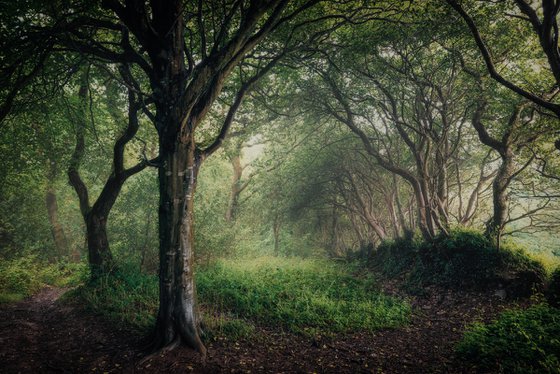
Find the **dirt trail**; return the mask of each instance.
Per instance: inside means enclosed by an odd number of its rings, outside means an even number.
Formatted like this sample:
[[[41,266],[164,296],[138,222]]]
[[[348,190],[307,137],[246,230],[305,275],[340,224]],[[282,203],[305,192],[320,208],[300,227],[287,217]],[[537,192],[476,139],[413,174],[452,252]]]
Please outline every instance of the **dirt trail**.
[[[158,356],[139,365],[142,355],[140,337],[83,310],[81,306],[56,301],[65,290],[54,288],[46,288],[32,298],[13,304],[0,306],[0,373],[184,373],[197,372],[214,373],[218,372],[239,373],[255,372],[292,373],[330,372],[335,373],[449,373],[468,372],[453,354],[453,345],[460,337],[465,325],[475,320],[488,320],[510,305],[491,294],[427,290],[427,295],[421,298],[409,297],[414,311],[411,324],[398,329],[387,329],[369,333],[310,338],[295,335],[272,328],[260,328],[254,341],[238,341],[218,340],[208,344],[209,352],[207,362],[203,364],[197,354],[187,349],[180,349]],[[384,288],[387,293],[397,293],[395,284],[386,284]]]

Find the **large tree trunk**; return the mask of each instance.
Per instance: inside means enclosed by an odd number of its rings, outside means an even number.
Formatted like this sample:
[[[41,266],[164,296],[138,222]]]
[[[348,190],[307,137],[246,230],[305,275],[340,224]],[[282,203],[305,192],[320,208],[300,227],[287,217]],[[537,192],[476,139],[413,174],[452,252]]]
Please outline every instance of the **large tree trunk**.
[[[194,275],[193,270],[194,254],[193,207],[196,179],[200,164],[195,158],[195,149],[193,137],[175,143],[174,147],[167,147],[168,143],[161,141],[160,154],[163,165],[159,171],[160,209],[159,214],[160,258],[160,288],[159,309],[155,329],[154,348],[173,347],[183,342],[196,349],[205,357],[206,350],[199,336],[199,317],[197,308]]]
[[[84,219],[86,226],[86,234],[88,249],[88,260],[92,274],[92,278],[95,279],[104,274],[109,274],[114,268],[114,261],[109,247],[109,243],[107,235],[107,217],[91,212],[84,217]]]

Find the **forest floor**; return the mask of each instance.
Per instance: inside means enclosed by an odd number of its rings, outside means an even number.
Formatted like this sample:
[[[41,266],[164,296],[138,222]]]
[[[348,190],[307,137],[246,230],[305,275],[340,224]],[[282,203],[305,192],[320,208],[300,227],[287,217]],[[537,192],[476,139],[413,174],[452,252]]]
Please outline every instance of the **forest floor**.
[[[80,305],[58,300],[66,290],[48,287],[29,299],[16,303],[0,305],[0,373],[184,373],[195,372],[214,373],[218,372],[239,373],[257,372],[290,373],[295,372],[306,373],[321,372],[344,373],[399,373],[470,372],[453,354],[454,344],[459,340],[465,327],[474,321],[490,321],[501,311],[514,306],[511,302],[502,300],[492,292],[484,293],[445,290],[434,288],[425,289],[423,297],[402,294],[396,281],[384,281],[382,289],[387,293],[406,297],[414,308],[410,324],[400,328],[325,337],[307,337],[286,332],[270,327],[258,327],[254,339],[234,341],[219,339],[208,344],[208,357],[204,364],[197,353],[185,348],[176,349],[142,362],[142,337],[88,312]]]

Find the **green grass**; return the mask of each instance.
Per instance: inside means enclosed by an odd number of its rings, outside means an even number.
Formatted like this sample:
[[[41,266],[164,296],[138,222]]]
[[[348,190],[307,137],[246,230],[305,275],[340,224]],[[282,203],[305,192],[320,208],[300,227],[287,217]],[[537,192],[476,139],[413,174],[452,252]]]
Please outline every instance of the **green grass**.
[[[525,310],[513,310],[502,313],[497,321],[487,325],[478,323],[469,328],[457,348],[458,355],[470,364],[478,372],[523,373],[560,373],[560,310],[540,303]]]
[[[117,323],[127,325],[141,332],[146,332],[153,326],[157,309],[158,289],[157,276],[140,273],[133,265],[120,264],[118,270],[113,274],[102,277],[93,283],[87,282],[68,294],[68,299],[77,299],[85,304],[90,311],[100,314]]]
[[[337,264],[327,260],[293,258],[261,257],[249,260],[220,261],[198,274],[198,290],[200,299],[207,309],[214,309],[221,313],[230,313],[237,317],[264,324],[283,327],[295,332],[316,332],[327,333],[363,330],[373,330],[385,327],[395,327],[406,323],[410,312],[410,306],[403,301],[383,295],[377,290],[375,281],[369,277],[358,278],[352,275],[347,265]]]
[[[40,260],[35,256],[25,256],[0,263],[0,303],[16,302],[37,292],[46,285],[58,286],[59,287],[77,285],[85,272],[85,264],[76,264],[63,262],[56,264],[50,264]]]
[[[203,316],[203,328],[206,338],[226,337],[233,339],[250,336],[255,330],[255,324],[264,324],[281,327],[296,332],[311,334],[326,334],[398,326],[407,323],[411,307],[405,302],[380,294],[372,278],[364,277],[356,278],[351,273],[352,268],[325,260],[290,258],[261,257],[256,259],[224,260],[198,270],[196,277],[198,294]],[[145,333],[152,327],[157,309],[157,277],[139,273],[131,267],[120,266],[120,271],[116,275],[102,279],[97,285],[84,286],[74,292],[74,296],[79,298],[93,311],[104,315],[117,322],[127,324]]]

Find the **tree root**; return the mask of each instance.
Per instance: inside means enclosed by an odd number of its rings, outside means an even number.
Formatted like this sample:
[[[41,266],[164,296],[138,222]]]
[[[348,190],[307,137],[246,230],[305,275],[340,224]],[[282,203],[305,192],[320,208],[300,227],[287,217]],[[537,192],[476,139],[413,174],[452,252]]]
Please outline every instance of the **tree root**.
[[[164,346],[154,351],[143,358],[138,362],[138,366],[142,366],[148,361],[162,354],[169,352],[173,350],[179,346],[181,342],[181,340],[179,336],[177,336],[171,343]],[[156,347],[156,344],[153,344],[152,347]]]

